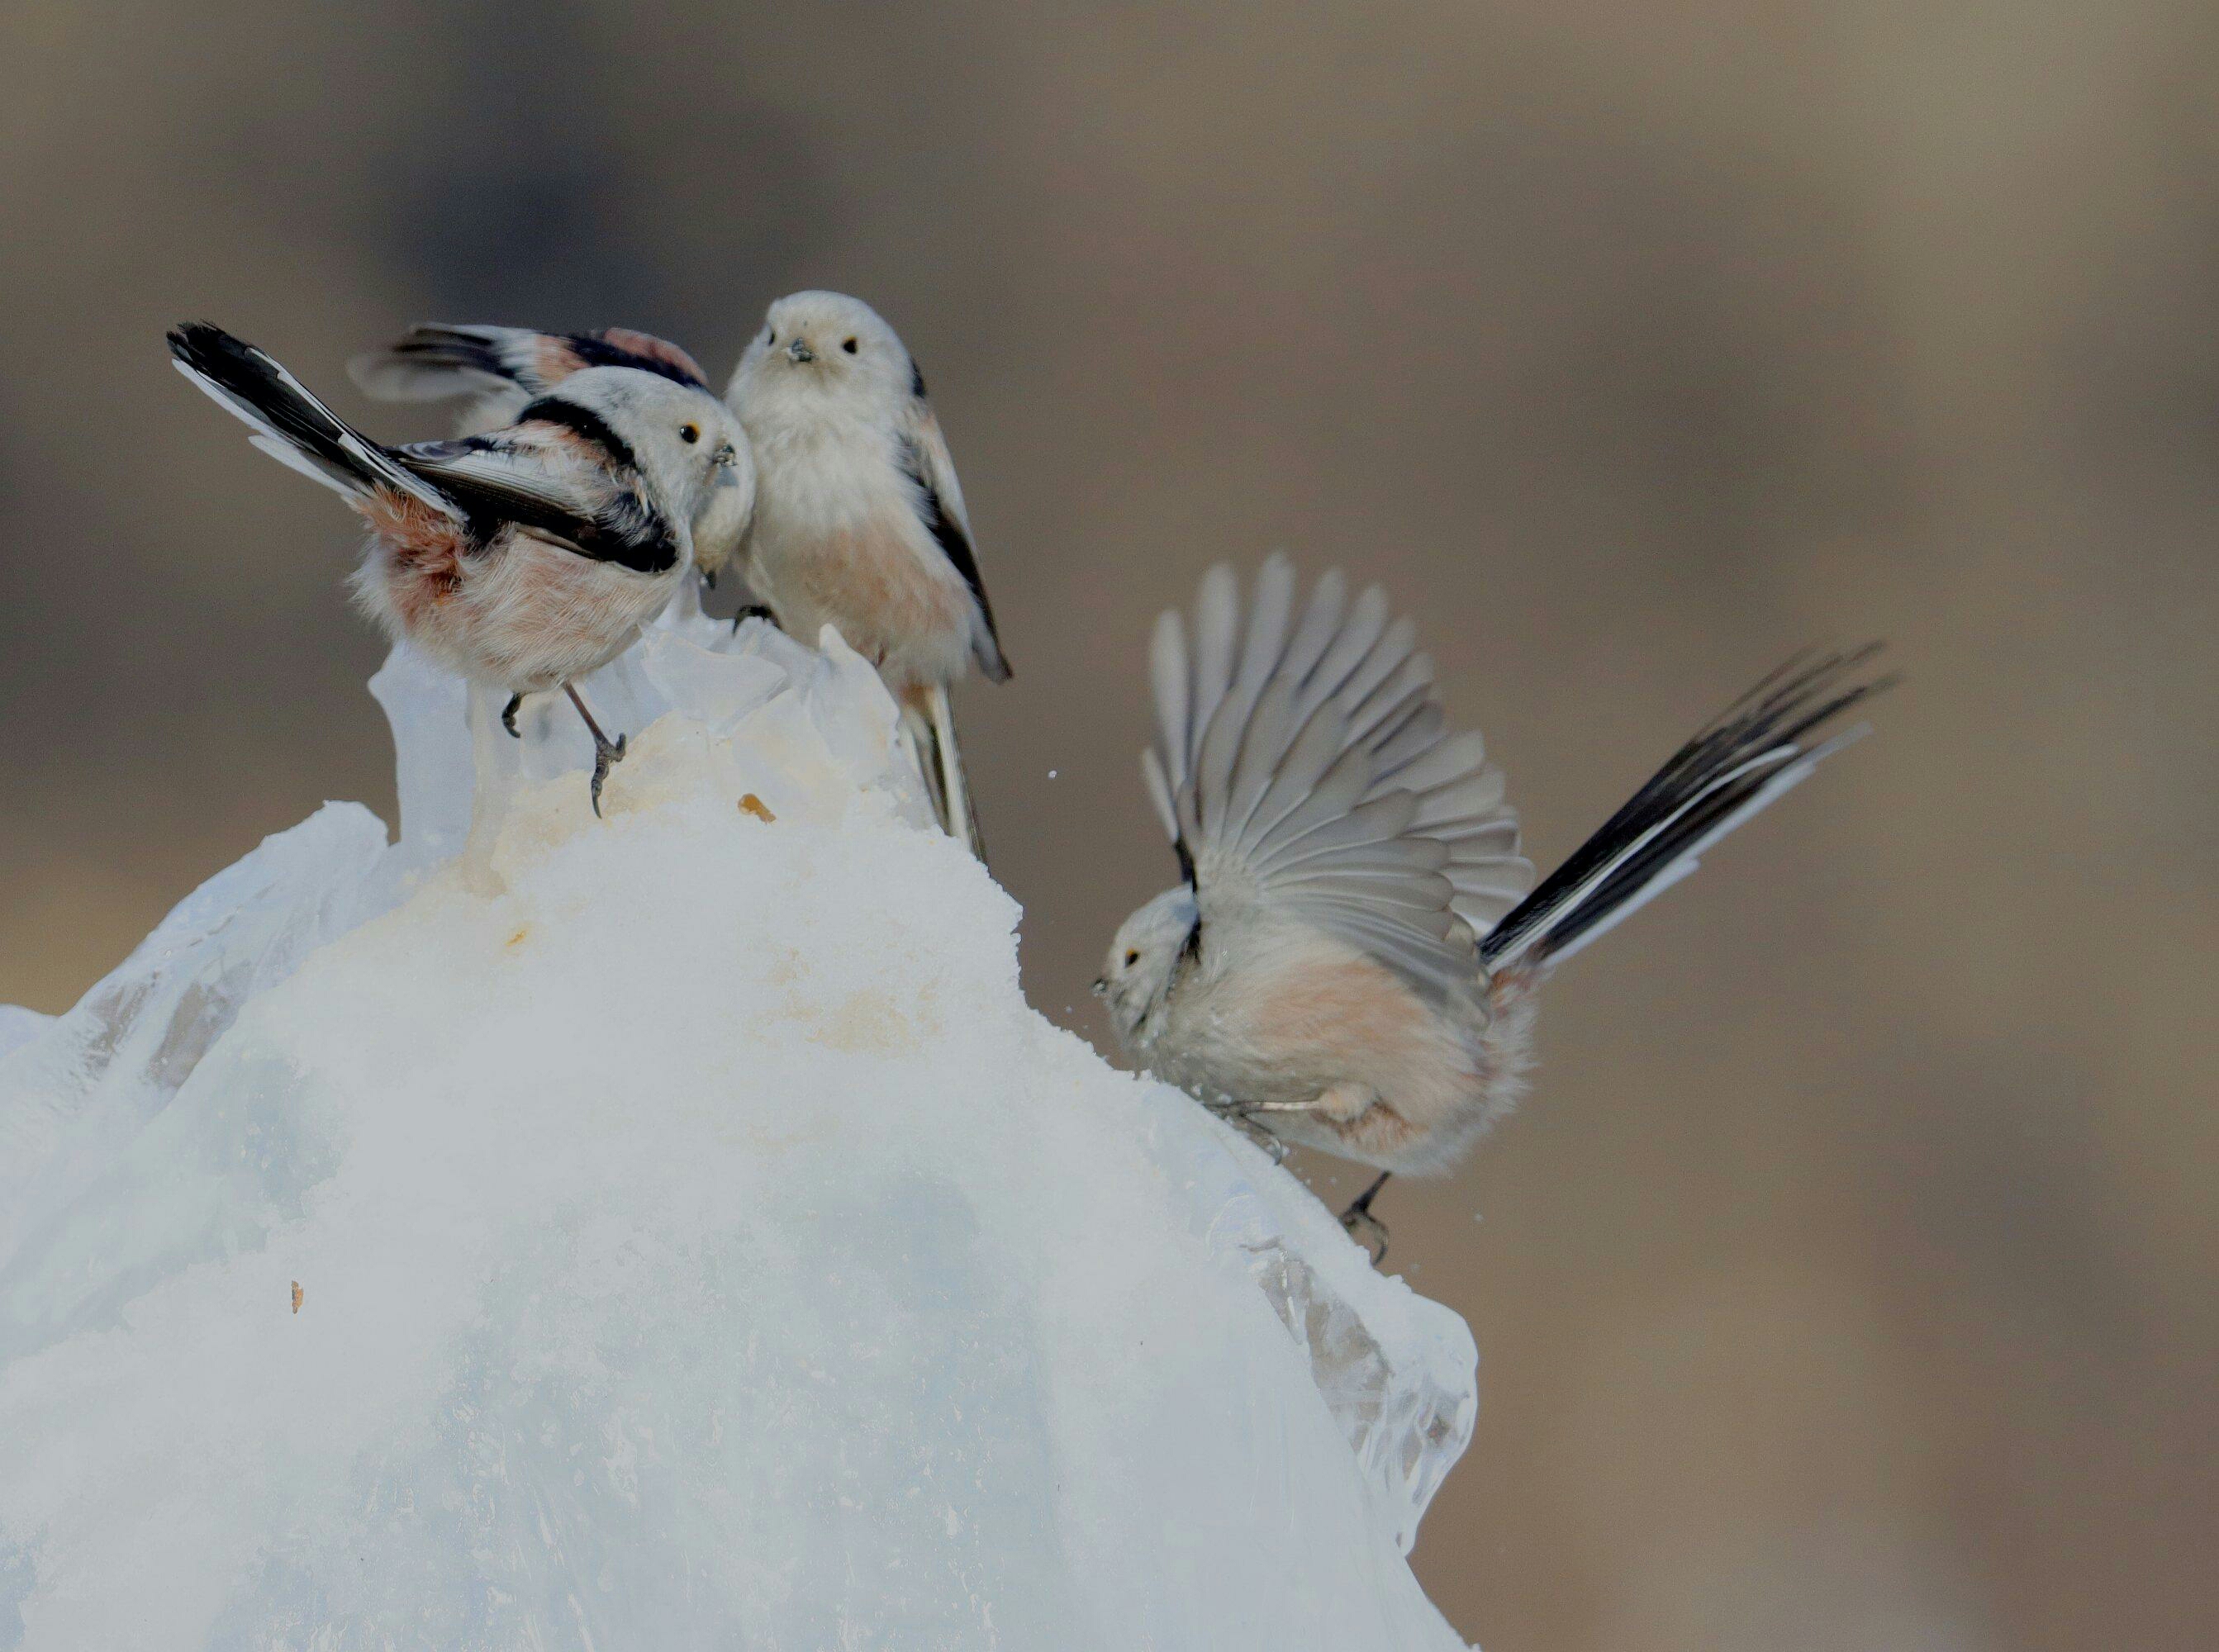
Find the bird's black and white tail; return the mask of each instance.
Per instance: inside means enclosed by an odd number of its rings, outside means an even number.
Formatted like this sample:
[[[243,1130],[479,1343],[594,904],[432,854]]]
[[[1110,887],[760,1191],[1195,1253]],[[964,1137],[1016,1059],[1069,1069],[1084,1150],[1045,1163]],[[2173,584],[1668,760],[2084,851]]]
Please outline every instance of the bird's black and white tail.
[[[920,690],[913,703],[904,704],[900,730],[925,782],[929,800],[943,830],[961,842],[982,863],[987,860],[984,839],[976,817],[959,750],[948,692],[943,684]]]
[[[411,495],[443,513],[455,514],[453,502],[407,469],[382,446],[349,426],[268,354],[208,323],[186,323],[168,332],[169,348],[180,371],[252,429],[252,444],[277,460],[352,500],[382,487]]]
[[[1706,848],[1807,777],[1823,760],[1868,731],[1862,724],[1814,743],[1810,740],[1829,722],[1895,680],[1861,675],[1880,646],[1875,643],[1849,653],[1799,657],[1771,674],[1690,740],[1601,828],[1488,933],[1480,948],[1490,972],[1560,963],[1695,869]]]

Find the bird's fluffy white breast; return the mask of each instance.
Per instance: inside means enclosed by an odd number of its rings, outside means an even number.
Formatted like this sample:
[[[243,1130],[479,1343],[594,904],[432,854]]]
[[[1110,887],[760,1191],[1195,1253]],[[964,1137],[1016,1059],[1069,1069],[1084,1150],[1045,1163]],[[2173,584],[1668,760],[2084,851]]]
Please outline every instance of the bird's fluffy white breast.
[[[852,531],[895,508],[915,515],[916,489],[900,469],[898,444],[891,427],[851,419],[803,418],[747,422],[757,468],[759,509],[768,506],[783,531],[820,535]]]
[[[920,488],[902,466],[901,438],[892,418],[862,417],[851,394],[816,394],[774,373],[739,408],[756,460],[757,494],[748,546],[749,581],[797,636],[813,637],[822,623],[833,623],[853,646],[875,660],[896,691],[913,681],[948,680],[963,674],[969,655],[973,598],[961,576],[939,549],[920,516]]]

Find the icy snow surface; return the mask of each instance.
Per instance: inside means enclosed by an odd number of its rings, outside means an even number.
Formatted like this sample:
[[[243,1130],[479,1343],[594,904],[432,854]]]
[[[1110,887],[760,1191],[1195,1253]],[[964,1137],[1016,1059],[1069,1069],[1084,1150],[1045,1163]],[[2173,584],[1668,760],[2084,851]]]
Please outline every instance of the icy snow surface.
[[[208,882],[65,1016],[0,1012],[0,1648],[1058,1649],[1448,1648],[1462,1644],[1420,1592],[1404,1559],[1425,1505],[1470,1435],[1475,1353],[1458,1318],[1372,1271],[1321,1205],[1269,1159],[1177,1093],[1118,1072],[1027,1008],[1017,988],[1012,902],[924,817],[875,674],[829,633],[821,655],[752,624],[736,640],[696,614],[677,616],[587,690],[632,744],[596,822],[586,807],[584,737],[556,698],[530,706],[515,743],[456,684],[398,655],[373,681],[401,748],[401,840],[356,804],[330,805]],[[472,834],[473,742],[489,799]]]

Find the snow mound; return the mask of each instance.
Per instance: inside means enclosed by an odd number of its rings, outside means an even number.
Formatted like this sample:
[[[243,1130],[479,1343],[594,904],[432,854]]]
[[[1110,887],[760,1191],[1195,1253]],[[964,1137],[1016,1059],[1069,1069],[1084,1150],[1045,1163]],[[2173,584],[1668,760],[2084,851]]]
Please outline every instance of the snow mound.
[[[1027,1008],[1016,981],[1014,904],[924,817],[876,675],[830,633],[820,655],[754,624],[735,637],[681,614],[587,691],[633,744],[593,818],[567,705],[533,707],[515,743],[455,684],[397,655],[372,684],[395,728],[404,808],[397,843],[359,806],[332,804],[208,882],[65,1016],[0,1015],[0,1648],[1245,1648],[1458,1647],[1404,1561],[1426,1503],[1470,1435],[1474,1351],[1460,1320],[1371,1271],[1327,1211],[1265,1156],[1173,1091],[1118,1072]],[[487,795],[472,833],[473,764]]]

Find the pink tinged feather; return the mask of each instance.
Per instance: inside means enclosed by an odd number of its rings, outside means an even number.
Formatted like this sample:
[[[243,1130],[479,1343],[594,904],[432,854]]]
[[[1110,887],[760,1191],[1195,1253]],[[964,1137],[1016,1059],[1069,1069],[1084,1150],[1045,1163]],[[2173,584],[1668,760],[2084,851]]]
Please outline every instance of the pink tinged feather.
[[[687,376],[695,383],[706,386],[707,377],[697,362],[682,348],[659,337],[628,328],[614,327],[602,330],[599,336],[612,346],[649,360],[659,362]]]

